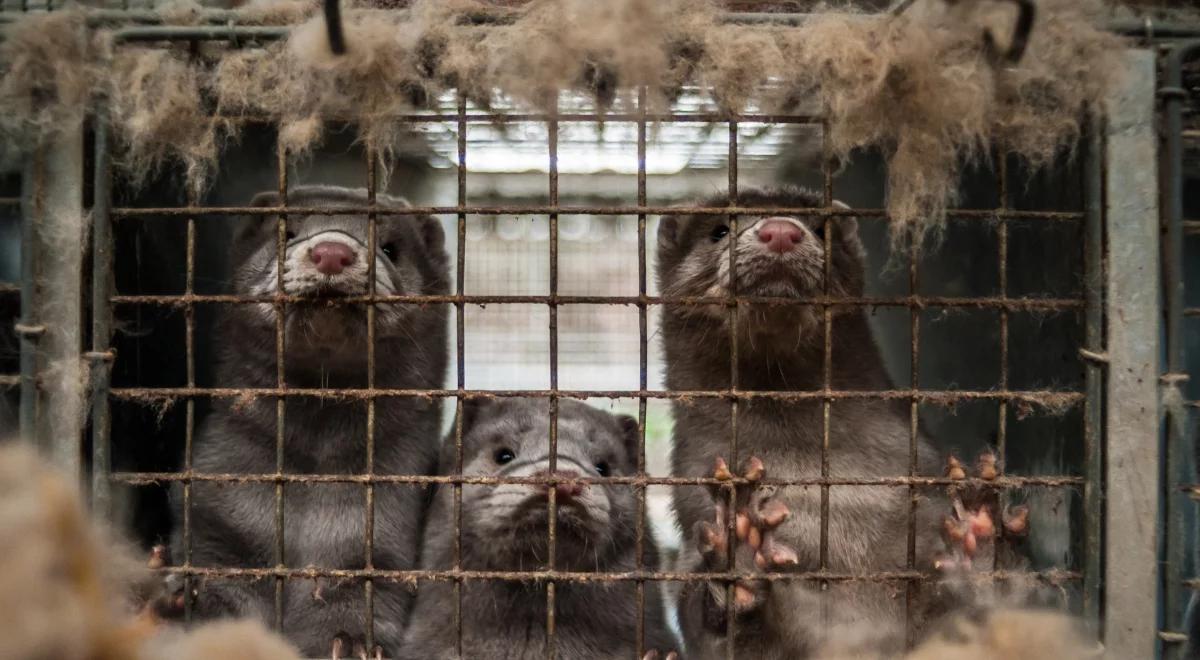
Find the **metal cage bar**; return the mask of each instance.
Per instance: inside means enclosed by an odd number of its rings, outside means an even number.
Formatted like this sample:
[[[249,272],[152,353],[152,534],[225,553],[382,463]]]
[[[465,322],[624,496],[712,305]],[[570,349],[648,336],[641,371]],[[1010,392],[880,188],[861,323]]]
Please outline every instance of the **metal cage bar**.
[[[1102,435],[1101,366],[1088,362],[1084,390],[1012,390],[1009,377],[1009,315],[1026,311],[1083,311],[1086,315],[1086,348],[1099,354],[1103,349],[1103,238],[1100,205],[1102,163],[1087,149],[1088,202],[1083,211],[1033,211],[1010,208],[1007,163],[997,155],[1000,202],[995,209],[951,209],[955,220],[996,223],[999,295],[959,297],[924,295],[920,289],[920,263],[909,257],[907,296],[832,296],[828,259],[823,294],[798,300],[743,296],[736,291],[737,258],[730,242],[730,291],[728,296],[681,298],[647,295],[647,218],[651,215],[713,214],[726,216],[736,237],[740,216],[778,213],[816,218],[825,224],[825,251],[831,250],[831,228],[841,217],[886,218],[885,209],[842,209],[834,206],[834,164],[829,157],[827,125],[822,117],[749,114],[733,118],[713,113],[656,113],[648,111],[643,90],[634,112],[604,114],[603,120],[637,123],[637,197],[635,206],[560,205],[558,174],[559,122],[599,120],[598,113],[514,113],[498,116],[470,113],[461,94],[454,114],[414,113],[397,116],[397,121],[453,123],[457,126],[457,204],[396,209],[377,206],[376,155],[367,153],[368,205],[307,207],[289,205],[286,153],[277,148],[279,207],[205,206],[190,198],[185,207],[112,207],[107,133],[98,121],[96,177],[93,352],[108,355],[112,311],[120,306],[143,305],[184,308],[187,321],[188,374],[186,387],[109,387],[106,370],[96,371],[94,407],[95,493],[98,502],[109,502],[111,484],[181,483],[187,502],[193,483],[273,483],[276,506],[275,566],[264,568],[195,567],[189,562],[163,570],[186,578],[271,579],[275,586],[277,627],[283,624],[283,591],[286,580],[324,577],[362,581],[368,615],[373,619],[374,586],[382,581],[438,580],[454,582],[456,650],[463,651],[463,585],[472,580],[516,580],[546,585],[547,657],[555,658],[555,585],[573,582],[630,582],[636,587],[638,653],[644,651],[646,583],[712,581],[727,583],[730,609],[734,581],[745,577],[731,565],[712,573],[677,573],[644,566],[646,491],[649,486],[710,486],[736,506],[738,489],[755,487],[745,479],[651,477],[646,473],[646,408],[649,400],[713,399],[729,403],[729,465],[740,467],[738,410],[754,400],[821,402],[823,423],[820,477],[760,480],[760,485],[815,487],[821,491],[820,557],[818,570],[753,575],[768,581],[808,581],[825,590],[844,582],[904,583],[910,620],[917,586],[933,578],[916,563],[916,513],[923,491],[958,484],[982,485],[984,481],[918,476],[917,452],[920,406],[977,400],[997,407],[1001,466],[1007,450],[1007,416],[1015,407],[1085,405],[1085,476],[1020,476],[1006,473],[987,483],[1004,490],[1029,486],[1084,490],[1086,562],[1082,571],[1061,569],[1038,572],[1037,577],[1051,584],[1083,582],[1086,612],[1099,613]],[[275,295],[264,297],[197,294],[193,287],[196,223],[236,215],[278,216],[277,270],[282,278],[287,215],[366,214],[373,253],[378,218],[424,214],[453,216],[458,220],[455,293],[436,296],[378,295],[371,272],[368,292],[332,303],[366,306],[368,318],[368,380],[366,388],[309,389],[288,386],[285,371],[284,309],[301,299],[285,294],[280,280]],[[630,486],[638,493],[637,570],[610,574],[559,570],[555,564],[556,490],[549,488],[548,564],[543,571],[474,571],[462,566],[462,488],[464,484],[554,484],[560,398],[636,398],[639,442],[636,476],[576,480]],[[651,390],[648,381],[648,315],[656,304],[723,305],[733,325],[747,304],[811,305],[821,310],[824,331],[822,390],[794,392],[764,392],[740,389],[738,333],[732,333],[729,387],[702,391]],[[467,304],[544,304],[549,310],[550,388],[483,390],[467,388],[465,376],[465,313]],[[738,126],[749,122],[815,125],[823,128],[822,207],[765,209],[739,207]],[[496,478],[463,476],[462,406],[473,397],[543,397],[550,401],[550,473],[547,477]],[[377,484],[450,484],[454,490],[454,566],[449,570],[382,570],[373,566],[373,493]],[[723,122],[728,129],[729,207],[664,207],[648,204],[646,173],[647,126],[654,122]],[[206,304],[248,304],[268,302],[275,306],[277,375],[275,388],[197,387],[193,354],[195,307]],[[452,304],[456,311],[456,384],[444,389],[376,388],[374,322],[377,304]],[[284,493],[288,484],[360,484],[364,489],[367,537],[364,569],[297,568],[289,565],[284,552]],[[550,223],[548,296],[486,296],[465,294],[466,216],[474,214],[545,215]],[[634,390],[584,390],[559,388],[559,306],[566,304],[635,306],[639,325],[639,384]],[[549,137],[548,204],[468,205],[466,136],[470,123],[530,121],[546,123]],[[829,569],[829,515],[831,486],[901,487],[908,492],[907,561],[903,570],[846,573]],[[999,387],[991,390],[920,389],[921,313],[930,308],[997,310],[1001,338]],[[637,217],[638,293],[635,297],[559,295],[559,216],[567,214]],[[194,471],[190,458],[196,398],[227,399],[236,397],[272,397],[276,404],[276,471],[268,474],[213,474]],[[455,470],[449,475],[379,475],[373,468],[375,400],[386,397],[455,398]],[[363,400],[367,410],[367,468],[363,474],[288,474],[283,467],[286,401],[293,396]],[[907,309],[911,372],[908,386],[879,391],[840,390],[833,386],[833,314],[842,307]],[[884,478],[846,478],[830,473],[831,412],[839,402],[853,400],[904,401],[910,409],[908,475]],[[1009,222],[1019,220],[1084,225],[1086,291],[1076,297],[1013,296],[1008,286]],[[123,295],[111,290],[111,234],[126,219],[187,222],[187,285],[181,295]],[[187,451],[182,472],[112,472],[109,452],[108,401],[145,402],[187,399]],[[202,27],[122,29],[119,41],[225,40],[233,36],[268,39],[283,35],[277,28]],[[1015,573],[994,568],[981,574],[1001,579]],[[737,627],[729,609],[727,639],[732,643]],[[738,543],[730,515],[729,542]],[[733,643],[727,644],[728,657],[737,656]]]

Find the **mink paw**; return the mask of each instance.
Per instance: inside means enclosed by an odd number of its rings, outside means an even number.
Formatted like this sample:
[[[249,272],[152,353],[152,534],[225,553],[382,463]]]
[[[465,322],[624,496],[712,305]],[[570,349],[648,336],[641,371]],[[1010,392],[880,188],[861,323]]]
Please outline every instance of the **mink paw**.
[[[979,486],[951,485],[949,490],[952,512],[943,518],[942,533],[948,553],[935,559],[934,568],[944,572],[972,569],[974,559],[982,554],[995,557],[997,542],[1011,543],[1027,535],[1029,510],[1026,506],[1000,507],[1000,488],[989,484],[999,477],[999,467],[995,454],[986,450],[976,461],[976,475],[984,484]],[[964,481],[969,477],[968,470],[955,456],[949,456],[945,474],[954,481]],[[999,525],[994,514],[1001,510]]]
[[[679,660],[679,654],[674,650],[669,651],[664,654],[658,650],[649,650],[642,656],[642,660]]]
[[[714,520],[698,522],[695,529],[696,541],[707,572],[724,572],[731,569],[738,573],[773,572],[798,564],[798,555],[794,550],[777,539],[774,531],[789,517],[790,512],[784,503],[775,497],[775,489],[753,485],[765,476],[765,467],[760,459],[751,457],[741,475],[752,485],[742,487],[735,498],[733,524],[735,543],[730,544],[728,491],[720,490],[714,499]],[[765,604],[770,585],[766,580],[738,579],[733,584],[733,613],[743,615],[756,610]],[[711,583],[708,588],[710,620],[723,621],[728,592],[725,583]],[[714,475],[719,480],[731,480],[735,477],[722,457],[715,460]]]
[[[330,656],[331,660],[341,660],[345,658],[355,658],[359,660],[382,660],[385,656],[383,648],[377,644],[369,651],[362,637],[356,638],[344,632],[340,632],[333,637]]]

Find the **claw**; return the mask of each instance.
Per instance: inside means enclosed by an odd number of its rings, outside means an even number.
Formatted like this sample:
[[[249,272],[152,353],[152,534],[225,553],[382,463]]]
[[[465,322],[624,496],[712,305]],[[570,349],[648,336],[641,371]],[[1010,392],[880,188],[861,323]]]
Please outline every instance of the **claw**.
[[[757,523],[772,528],[777,527],[787,520],[790,515],[790,511],[784,503],[775,499],[770,499],[760,504]]]
[[[757,598],[756,594],[749,588],[739,583],[734,585],[734,599],[735,607],[739,610],[746,610],[753,606]]]
[[[160,544],[152,547],[146,566],[152,570],[160,569],[167,565],[168,561],[168,550],[166,546]]]
[[[714,473],[714,477],[719,480],[724,481],[732,480],[734,476],[730,470],[725,460],[720,457],[715,458]]]
[[[966,473],[960,461],[955,456],[951,455],[947,458],[946,475],[953,480],[962,480],[966,479]]]
[[[978,457],[977,467],[980,478],[988,481],[995,480],[998,475],[997,456],[990,451],[986,451]]]
[[[339,633],[333,637],[330,660],[342,660],[347,651],[349,651],[352,643],[348,635],[344,633]]]
[[[765,468],[762,461],[756,457],[751,457],[748,462],[744,476],[748,481],[755,482],[760,480],[765,475]]]
[[[995,528],[993,520],[987,507],[983,506],[969,518],[970,524],[970,533],[978,537],[989,537],[995,534]]]
[[[383,650],[381,646],[376,645],[374,649],[374,653],[373,654],[374,660],[383,660],[384,656]]]
[[[1005,531],[1009,534],[1015,536],[1024,536],[1028,531],[1028,524],[1029,510],[1027,506],[1016,506],[1005,512],[1002,516],[1002,523]]]

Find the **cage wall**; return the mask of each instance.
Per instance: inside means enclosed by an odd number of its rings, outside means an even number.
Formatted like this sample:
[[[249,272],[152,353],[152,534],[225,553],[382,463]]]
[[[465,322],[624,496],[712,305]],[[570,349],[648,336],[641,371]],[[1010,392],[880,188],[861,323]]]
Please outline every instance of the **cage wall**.
[[[450,581],[458,594],[472,580],[530,581],[545,586],[549,629],[553,630],[555,585],[595,581],[633,584],[630,606],[644,610],[652,586],[707,579],[652,565],[613,575],[557,570],[553,550],[547,566],[523,571],[400,571],[375,568],[368,535],[361,567],[291,566],[284,551],[283,513],[288,492],[349,483],[362,488],[362,517],[370,530],[377,488],[453,488],[503,482],[469,477],[377,473],[372,467],[374,408],[381,399],[441,401],[447,442],[463,446],[454,415],[469,398],[542,396],[551,402],[551,456],[556,442],[558,400],[575,398],[638,418],[637,474],[606,481],[632,490],[647,522],[637,526],[638,547],[654,544],[669,560],[688,539],[671,520],[670,491],[703,486],[734,490],[722,480],[670,476],[671,401],[716,400],[730,408],[729,463],[738,463],[737,412],[758,402],[810,402],[834,420],[843,401],[901,402],[909,409],[913,457],[919,432],[935,438],[939,452],[968,459],[992,447],[999,458],[998,488],[1004,505],[1032,504],[1033,573],[1057,592],[1057,604],[1095,619],[1101,610],[1105,423],[1102,365],[1089,358],[1105,349],[1104,222],[1098,182],[1114,164],[1097,133],[1046,171],[1027,172],[1018,159],[999,153],[964,172],[960,203],[950,211],[943,244],[914,258],[897,257],[890,247],[880,154],[862,153],[840,169],[829,158],[824,119],[810,114],[724,116],[702,88],[688,88],[684,102],[665,115],[635,103],[601,112],[587,98],[563,94],[557,115],[478,108],[450,94],[439,112],[407,115],[400,157],[390,169],[339,133],[309,161],[292,164],[276,142],[276,126],[251,122],[241,142],[222,152],[219,180],[201,197],[187,191],[178,171],[165,170],[150,185],[135,190],[114,174],[101,103],[89,134],[94,170],[91,361],[95,386],[88,443],[95,506],[121,520],[147,548],[181,529],[186,543],[180,565],[164,569],[195,586],[220,577],[268,582],[279,595],[290,582],[326,577],[363,584],[363,611],[372,612],[377,584]],[[282,368],[274,386],[248,388],[215,381],[213,357],[225,341],[213,324],[218,309],[267,303],[279,317],[302,300],[279,294],[249,300],[233,295],[227,272],[235,221],[246,214],[284,229],[288,215],[333,213],[327,208],[247,208],[252,194],[312,182],[366,187],[368,198],[387,192],[404,195],[415,205],[405,212],[374,206],[344,210],[365,215],[374,236],[380,217],[434,214],[444,229],[453,264],[450,294],[389,297],[370,290],[334,304],[364,307],[370,336],[381,308],[410,305],[445,308],[452,355],[444,387],[411,391],[376,388],[373,363],[363,387],[290,388]],[[659,218],[697,212],[696,199],[724,190],[737,209],[736,191],[781,183],[803,184],[819,192],[821,207],[776,210],[821,220],[828,236],[844,218],[856,217],[868,256],[866,292],[859,298],[823,294],[798,302],[747,297],[685,302],[726,308],[765,302],[813,307],[824,318],[826,375],[822,387],[800,392],[756,391],[734,386],[710,391],[670,391],[662,378],[661,307],[672,303],[653,279]],[[189,516],[173,521],[166,501],[173,490],[187,512],[198,485],[268,485],[275,493],[275,556],[254,565],[192,566],[188,561]],[[884,583],[909,602],[929,576],[912,552],[922,494],[954,485],[946,475],[920,474],[913,458],[887,477],[865,478],[833,474],[826,456],[815,474],[772,476],[767,485],[819,491],[826,508],[835,490],[884,485],[910,494],[906,569],[876,574],[834,574],[823,556],[815,570],[767,575],[769,581]],[[271,473],[203,474],[190,465],[196,430],[217,400],[277,402],[278,463]],[[287,401],[294,396],[360,406],[367,430],[363,467],[352,475],[287,465]],[[832,317],[841,308],[865,309],[894,387],[870,391],[842,391],[832,385]],[[200,38],[132,28],[123,33],[129,41],[168,49]],[[202,36],[222,50],[257,46],[215,30]],[[452,614],[460,631],[467,611],[461,602]],[[283,331],[279,330],[276,361],[283,364]],[[753,209],[729,214],[732,227]],[[275,624],[286,622],[277,594]]]

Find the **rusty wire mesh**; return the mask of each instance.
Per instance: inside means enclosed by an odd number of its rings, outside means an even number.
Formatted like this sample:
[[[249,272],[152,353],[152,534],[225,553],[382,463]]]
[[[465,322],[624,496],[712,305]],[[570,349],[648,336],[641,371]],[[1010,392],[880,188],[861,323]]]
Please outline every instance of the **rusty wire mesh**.
[[[1061,297],[1010,295],[1009,224],[1014,221],[1085,224],[1084,211],[1013,209],[1008,160],[996,157],[996,208],[950,210],[956,220],[994,224],[996,240],[995,263],[976,266],[995,269],[999,290],[993,295],[968,297],[921,295],[919,258],[907,259],[907,295],[840,297],[828,293],[799,300],[737,295],[712,298],[669,298],[648,293],[647,222],[649,215],[707,213],[728,215],[734,236],[741,214],[793,214],[820,218],[828,228],[844,216],[886,218],[883,209],[843,209],[833,206],[835,163],[823,160],[821,208],[752,209],[737,207],[739,122],[790,123],[824,127],[821,117],[758,115],[731,118],[708,113],[649,113],[640,102],[634,112],[494,115],[470,111],[461,98],[455,115],[416,113],[398,118],[409,123],[453,122],[457,132],[457,203],[449,206],[420,206],[402,210],[373,206],[379,186],[377,160],[367,153],[365,182],[370,202],[366,207],[296,207],[286,204],[290,184],[285,152],[275,151],[281,207],[204,206],[193,196],[183,206],[109,207],[101,220],[119,234],[126,219],[186,224],[186,287],[177,295],[131,295],[118,292],[95,301],[97,318],[109,318],[119,309],[137,306],[182,310],[185,316],[186,383],[179,387],[113,386],[96,400],[94,421],[97,489],[106,498],[110,484],[138,485],[180,482],[183,496],[183,552],[180,565],[162,569],[192,580],[214,577],[274,580],[276,625],[282,625],[284,581],[325,577],[362,581],[368,618],[373,615],[374,582],[415,579],[453,581],[458,602],[454,615],[461,649],[463,607],[460,585],[469,580],[537,581],[546,584],[548,656],[554,657],[555,584],[570,581],[627,581],[636,583],[639,657],[642,652],[647,582],[726,581],[732,590],[736,572],[680,573],[642,565],[642,547],[651,541],[646,529],[646,489],[650,486],[720,486],[733,494],[748,481],[654,476],[647,473],[645,441],[647,401],[709,398],[729,402],[731,434],[727,457],[732,465],[746,458],[737,437],[739,407],[751,399],[820,401],[825,419],[820,477],[767,479],[761,483],[785,486],[815,486],[821,489],[820,563],[816,570],[755,575],[770,581],[873,581],[903,584],[910,609],[917,584],[931,577],[916,557],[916,513],[920,490],[950,485],[951,479],[917,474],[918,421],[921,404],[949,405],[973,401],[996,407],[996,449],[1003,469],[1008,448],[1008,418],[1014,410],[1100,405],[1084,390],[1010,388],[1009,323],[1012,312],[1081,312],[1097,302],[1082,295]],[[559,398],[636,398],[641,439],[636,476],[578,479],[583,482],[634,486],[638,504],[637,570],[618,573],[570,572],[555,569],[556,490],[549,488],[549,563],[543,571],[471,571],[461,567],[462,484],[554,484]],[[435,296],[377,295],[371,259],[367,293],[330,302],[367,308],[368,386],[362,389],[301,389],[288,386],[284,371],[284,309],[303,299],[282,293],[286,215],[361,213],[368,217],[369,254],[374,254],[377,219],[383,215],[449,214],[456,218],[457,246],[454,293]],[[732,333],[731,388],[705,391],[651,390],[648,380],[649,313],[666,303],[725,305],[733,321],[740,305],[759,303],[815,306],[821,310],[824,327],[824,387],[814,391],[749,391],[738,388],[738,333]],[[453,427],[457,474],[444,476],[375,474],[373,462],[375,401],[387,397],[428,397],[454,400],[456,413],[471,397],[526,397],[544,397],[550,401],[550,476],[517,478],[463,476],[462,421]],[[197,567],[190,562],[192,484],[202,482],[275,484],[275,565],[265,568]],[[373,566],[374,487],[378,484],[445,484],[454,487],[456,557],[452,571],[380,570]],[[467,388],[464,315],[468,305],[535,304],[548,309],[549,388],[490,390]],[[283,512],[285,483],[354,483],[365,488],[366,568],[296,567],[285,563]],[[649,126],[673,122],[702,122],[728,126],[728,208],[648,206],[646,156]],[[829,571],[829,487],[869,485],[905,488],[909,494],[906,570],[855,574]],[[444,389],[399,390],[375,387],[375,306],[395,303],[451,305],[456,310],[453,349],[457,359],[453,382]],[[514,121],[545,122],[549,137],[548,204],[498,205],[468,204],[466,132],[470,123]],[[566,304],[632,306],[637,308],[640,376],[637,389],[597,390],[559,388],[559,310]],[[549,220],[548,295],[468,295],[464,289],[467,219],[472,214],[545,215]],[[560,206],[557,138],[559,121],[630,121],[637,125],[637,184],[635,204],[622,206]],[[277,382],[274,388],[201,387],[196,384],[197,307],[207,305],[262,303],[275,305]],[[237,215],[278,216],[278,295],[262,297],[196,293],[196,224],[207,218]],[[637,217],[638,295],[607,296],[559,295],[559,217],[583,213],[608,217]],[[360,474],[292,474],[283,470],[284,402],[289,396],[365,400],[367,419],[366,469]],[[924,389],[920,382],[922,311],[941,308],[994,310],[999,323],[999,385],[989,390]],[[832,387],[832,317],[836,307],[908,310],[910,381],[893,390],[847,391]],[[192,451],[198,399],[244,397],[276,399],[276,472],[262,474],[204,474],[192,469]],[[910,419],[908,475],[883,478],[843,478],[829,474],[830,409],[835,402],[850,399],[909,401]],[[184,401],[186,423],[181,470],[159,472],[111,470],[108,403],[160,404]],[[1075,474],[1025,476],[1002,473],[992,484],[1004,490],[1029,486],[1082,489],[1090,476]],[[103,185],[108,135],[97,133],[97,204],[111,204],[111,191]],[[1095,581],[1099,577],[1063,567],[1043,572],[1042,577],[1056,582]],[[92,356],[101,361],[112,358],[106,327],[100,326]],[[1079,431],[1089,456],[1098,451],[1098,428],[1085,422]],[[827,254],[833,231],[824,231]],[[1008,572],[994,569],[988,574],[1003,578]],[[1084,514],[1098,523],[1099,510]],[[730,249],[731,274],[738,267]]]

